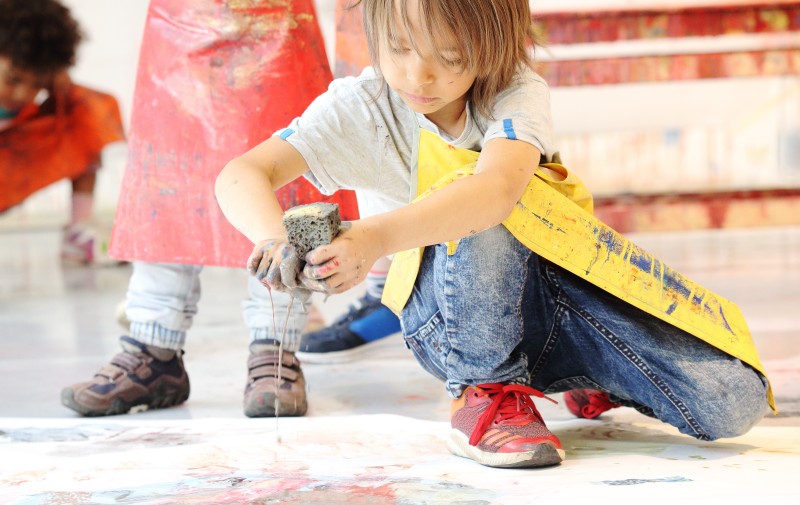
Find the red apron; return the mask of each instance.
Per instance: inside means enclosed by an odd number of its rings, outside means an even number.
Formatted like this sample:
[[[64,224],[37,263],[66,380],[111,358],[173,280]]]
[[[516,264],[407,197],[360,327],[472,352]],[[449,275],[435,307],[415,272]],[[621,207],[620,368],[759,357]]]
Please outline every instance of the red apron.
[[[214,195],[214,180],[227,162],[263,141],[303,112],[314,98],[325,91],[332,78],[312,1],[275,2],[270,0],[152,0],[148,11],[138,69],[131,124],[128,162],[112,235],[110,254],[118,259],[242,267],[253,246],[222,215]],[[342,192],[324,198],[306,180],[297,180],[277,193],[283,208],[318,201],[337,203],[345,220],[358,217],[354,193]]]

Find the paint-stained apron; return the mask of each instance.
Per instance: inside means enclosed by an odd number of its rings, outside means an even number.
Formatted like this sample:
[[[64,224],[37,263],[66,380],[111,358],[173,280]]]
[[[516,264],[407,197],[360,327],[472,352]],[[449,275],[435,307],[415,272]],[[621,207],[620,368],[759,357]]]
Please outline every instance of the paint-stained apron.
[[[148,11],[139,61],[131,122],[128,163],[115,218],[110,254],[119,259],[242,267],[253,246],[222,215],[214,195],[214,180],[227,162],[250,149],[299,116],[316,96],[324,92],[332,79],[312,0],[277,2],[270,0],[152,0]],[[276,192],[281,205],[285,208],[305,203],[324,201],[339,204],[344,219],[358,218],[354,193],[344,191],[326,198],[302,178]]]
[[[124,140],[122,121],[117,101],[113,96],[78,85],[72,84],[64,92],[55,93],[41,104],[31,104],[25,107],[7,128],[0,131],[0,209],[0,213],[21,203],[35,192],[63,179],[74,179],[99,167],[102,149],[108,144]]]
[[[537,254],[651,315],[679,328],[748,364],[767,377],[744,318],[736,305],[686,278],[594,217],[592,196],[580,180],[559,163],[546,163],[541,165],[512,212],[503,224],[518,240]],[[457,179],[474,174],[479,152],[453,147],[431,132],[420,129],[420,137],[417,176],[417,201]],[[423,247],[394,254],[382,300],[398,316],[410,297],[421,263]],[[771,384],[766,394],[771,408],[776,411]],[[454,253],[458,244],[454,241],[447,244],[449,254]]]

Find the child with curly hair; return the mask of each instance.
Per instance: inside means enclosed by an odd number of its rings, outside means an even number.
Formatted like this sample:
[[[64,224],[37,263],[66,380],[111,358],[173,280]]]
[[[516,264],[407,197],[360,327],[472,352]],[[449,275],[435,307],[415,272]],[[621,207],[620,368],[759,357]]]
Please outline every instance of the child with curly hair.
[[[0,213],[20,204],[35,192],[63,179],[69,179],[72,185],[71,212],[65,232],[62,253],[63,258],[85,264],[107,260],[102,241],[90,223],[92,218],[96,173],[100,165],[102,148],[111,143],[125,139],[117,101],[111,96],[73,83],[67,71],[76,61],[76,49],[82,38],[80,27],[67,8],[54,0],[0,0],[0,188]]]

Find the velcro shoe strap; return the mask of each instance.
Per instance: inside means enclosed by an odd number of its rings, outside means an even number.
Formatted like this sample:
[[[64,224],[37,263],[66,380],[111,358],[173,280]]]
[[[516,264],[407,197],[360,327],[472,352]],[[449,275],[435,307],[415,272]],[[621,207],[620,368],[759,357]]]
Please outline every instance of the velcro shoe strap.
[[[250,369],[249,376],[249,380],[256,380],[267,377],[278,377],[278,368],[273,365],[265,365]],[[286,380],[290,382],[295,382],[300,376],[299,370],[285,367],[281,367],[280,374],[282,380]]]
[[[113,382],[114,381],[121,376],[125,375],[126,371],[118,366],[114,364],[107,364],[101,368],[97,373],[96,371],[95,377],[103,377]]]
[[[277,352],[275,353],[251,354],[248,360],[248,368],[252,369],[260,366],[269,365],[277,366],[279,361]],[[285,368],[290,367],[299,369],[299,362],[293,353],[283,352],[283,358],[280,363],[284,369]]]
[[[143,362],[142,358],[126,352],[122,352],[124,353],[119,353],[112,358],[110,365],[116,366],[124,370],[131,372],[140,366]]]

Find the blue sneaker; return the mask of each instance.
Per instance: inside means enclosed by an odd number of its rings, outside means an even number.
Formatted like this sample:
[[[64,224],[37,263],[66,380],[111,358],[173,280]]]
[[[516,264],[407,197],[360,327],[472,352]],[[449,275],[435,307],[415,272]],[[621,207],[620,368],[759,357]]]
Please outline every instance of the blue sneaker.
[[[400,322],[396,315],[381,303],[380,299],[371,297],[365,294],[352,305],[347,313],[339,318],[331,325],[316,331],[304,334],[300,343],[299,350],[295,355],[304,363],[314,363],[321,364],[346,362],[352,360],[360,354],[373,348],[375,342],[400,332]]]

